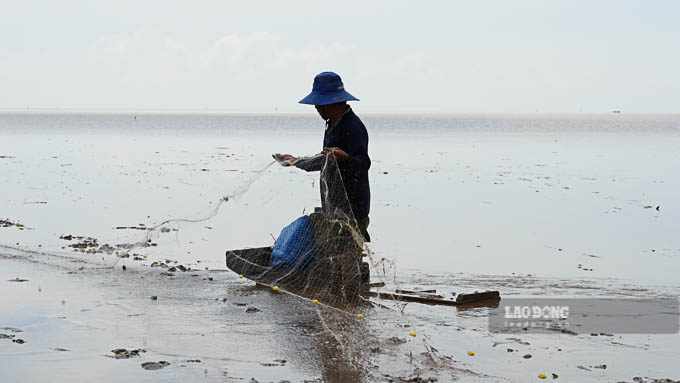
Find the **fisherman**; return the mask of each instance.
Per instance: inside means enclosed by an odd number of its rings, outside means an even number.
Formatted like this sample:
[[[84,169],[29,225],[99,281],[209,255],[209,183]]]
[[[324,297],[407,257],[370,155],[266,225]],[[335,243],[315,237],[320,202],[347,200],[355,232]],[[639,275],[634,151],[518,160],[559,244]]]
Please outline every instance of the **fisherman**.
[[[336,162],[340,172],[345,190],[354,218],[365,241],[371,241],[367,229],[369,222],[370,200],[370,191],[368,173],[371,163],[368,153],[368,133],[363,123],[346,102],[359,100],[346,91],[340,76],[332,72],[321,72],[314,79],[312,92],[298,103],[314,105],[317,111],[326,124],[322,150],[319,156],[308,158],[298,158],[289,154],[274,154],[275,158],[285,165],[292,165],[307,171],[321,171],[326,160]],[[324,186],[322,182],[322,196]]]

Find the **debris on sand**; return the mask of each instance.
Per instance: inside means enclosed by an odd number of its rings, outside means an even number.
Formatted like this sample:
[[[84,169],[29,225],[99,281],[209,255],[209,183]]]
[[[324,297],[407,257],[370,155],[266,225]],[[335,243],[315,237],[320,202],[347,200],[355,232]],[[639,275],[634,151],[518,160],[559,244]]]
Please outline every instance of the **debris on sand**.
[[[20,229],[21,230],[22,230],[26,227],[22,224],[13,222],[8,219],[0,219],[0,228],[11,227],[16,227]]]
[[[15,343],[19,344],[23,344],[26,342],[22,339],[18,338],[15,339],[16,335],[9,335],[0,333],[0,340],[7,339],[5,340],[10,340]],[[19,332],[21,331],[20,329]]]
[[[70,350],[62,348],[53,348],[52,350],[56,351],[65,352],[69,352]]]
[[[577,335],[579,334],[571,330],[555,327],[549,327],[545,329],[549,331],[553,331],[565,334],[572,335]]]
[[[517,343],[522,345],[526,345],[526,346],[530,345],[530,343],[525,341],[523,341],[519,338],[506,338],[506,340],[509,340]]]
[[[146,352],[146,350],[142,349],[138,349],[128,350],[124,348],[118,348],[120,349],[115,349],[110,351],[115,355],[111,356],[116,359],[127,359],[140,356],[140,354]]]
[[[170,365],[170,362],[164,361],[161,361],[157,362],[146,362],[141,364],[142,368],[146,370],[156,370],[161,369]]]
[[[82,250],[83,249],[95,249],[99,247],[99,245],[96,238],[86,237],[69,236],[73,239],[75,239],[79,240],[79,242],[67,245],[69,246],[69,247]]]
[[[418,374],[414,376],[410,377],[395,377],[387,374],[382,375],[390,382],[409,383],[427,383],[438,382],[438,379],[434,377],[424,378]]]
[[[394,337],[387,338],[385,341],[386,344],[395,345],[397,345],[402,344],[407,342],[405,339],[394,336]]]
[[[265,363],[267,362],[261,363],[259,363],[263,366],[268,367],[283,366],[287,361],[282,359],[279,359],[275,360],[271,363]]]
[[[156,247],[157,245],[158,244],[151,241],[153,240],[149,239],[148,240],[144,242],[145,241],[135,243],[131,243],[117,244],[117,248],[122,249],[133,249],[137,247]]]
[[[7,280],[10,282],[26,282],[30,280],[20,278],[16,277],[18,278]]]
[[[261,310],[255,307],[248,307],[250,308],[246,309],[246,313],[253,313],[260,312]]]
[[[98,250],[98,251],[103,252],[111,253],[115,251],[116,249],[112,246],[108,244],[103,244]],[[125,257],[129,257],[129,254],[125,256]]]
[[[0,327],[0,330],[5,330],[10,331],[16,333],[22,332],[24,331],[18,328],[8,327]]]
[[[67,246],[79,251],[91,253],[99,253],[103,252],[110,253],[115,253],[120,257],[129,257],[130,255],[123,252],[139,247],[154,247],[158,245],[150,240],[136,243],[127,243],[111,245],[107,244],[100,245],[97,238],[67,234],[69,235],[61,235],[59,238],[63,240],[72,241],[78,241],[75,243],[70,244]],[[141,230],[147,230],[147,228],[137,228]],[[138,254],[133,254],[134,256],[138,256]]]
[[[144,227],[146,226],[140,224],[140,226],[120,226],[114,228],[117,230],[150,230],[150,228]]]

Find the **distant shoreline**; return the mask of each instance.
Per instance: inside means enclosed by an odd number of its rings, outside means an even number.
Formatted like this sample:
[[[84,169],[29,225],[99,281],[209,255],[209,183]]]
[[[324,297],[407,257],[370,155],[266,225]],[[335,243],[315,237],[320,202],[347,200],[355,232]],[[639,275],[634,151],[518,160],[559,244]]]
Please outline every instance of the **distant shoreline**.
[[[496,119],[500,118],[507,119],[518,119],[529,118],[536,119],[567,118],[626,119],[680,119],[680,113],[623,113],[601,112],[597,113],[591,112],[518,112],[514,113],[498,112],[438,112],[434,111],[408,112],[365,111],[357,108],[365,116],[418,117],[416,116],[434,117]],[[0,108],[0,115],[121,115],[140,116],[149,115],[153,116],[162,115],[216,115],[239,116],[304,116],[315,115],[312,110],[308,111],[246,111],[207,109],[142,109],[138,110],[126,109],[114,109],[40,108],[32,109]]]

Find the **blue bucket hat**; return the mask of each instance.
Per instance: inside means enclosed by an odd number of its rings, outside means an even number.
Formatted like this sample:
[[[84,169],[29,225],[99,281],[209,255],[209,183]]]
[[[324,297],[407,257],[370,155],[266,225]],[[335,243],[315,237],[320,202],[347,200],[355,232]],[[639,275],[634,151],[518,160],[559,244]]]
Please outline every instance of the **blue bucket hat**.
[[[323,72],[314,77],[314,79],[312,92],[298,103],[314,105],[326,105],[346,101],[359,100],[350,94],[345,90],[340,76],[333,72]]]

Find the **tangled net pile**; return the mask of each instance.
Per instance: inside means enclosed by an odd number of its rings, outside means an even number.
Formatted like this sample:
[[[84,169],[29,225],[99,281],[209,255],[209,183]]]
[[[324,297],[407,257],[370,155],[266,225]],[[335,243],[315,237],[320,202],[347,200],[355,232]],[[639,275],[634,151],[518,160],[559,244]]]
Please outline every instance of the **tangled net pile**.
[[[321,206],[304,218],[308,225],[302,229],[307,235],[307,240],[299,241],[289,246],[296,254],[285,262],[277,262],[272,254],[273,247],[266,247],[231,251],[227,252],[227,266],[232,270],[261,284],[284,287],[289,292],[308,297],[318,297],[317,301],[321,301],[340,309],[360,304],[362,284],[367,287],[369,280],[369,264],[361,259],[370,254],[352,211],[339,169],[335,162],[320,156],[298,161],[323,161],[321,168]]]

